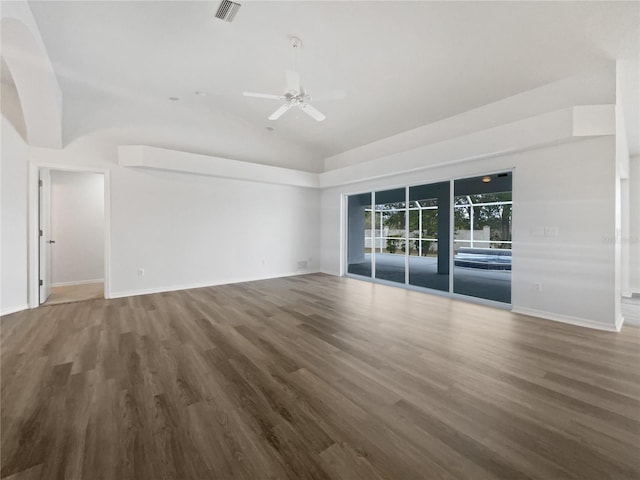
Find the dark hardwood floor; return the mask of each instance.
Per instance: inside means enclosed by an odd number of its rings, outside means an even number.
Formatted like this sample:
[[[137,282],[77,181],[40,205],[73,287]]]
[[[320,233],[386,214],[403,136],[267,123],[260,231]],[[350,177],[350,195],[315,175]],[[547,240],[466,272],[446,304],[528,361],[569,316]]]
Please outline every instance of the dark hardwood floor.
[[[1,322],[1,479],[179,480],[196,479],[581,479],[640,479],[640,330],[626,326],[620,334],[601,332],[540,320],[482,306],[355,280],[315,274],[295,277],[111,300],[94,300],[40,308],[7,316]]]

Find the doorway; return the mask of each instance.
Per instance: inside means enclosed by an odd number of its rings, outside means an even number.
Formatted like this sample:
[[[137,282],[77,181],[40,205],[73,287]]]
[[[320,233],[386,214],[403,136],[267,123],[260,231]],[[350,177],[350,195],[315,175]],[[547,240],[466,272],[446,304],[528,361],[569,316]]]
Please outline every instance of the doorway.
[[[37,208],[36,217],[37,249],[35,273],[36,277],[31,306],[59,304],[107,297],[108,264],[106,260],[108,247],[107,196],[108,174],[104,172],[38,167],[35,173],[37,177]]]

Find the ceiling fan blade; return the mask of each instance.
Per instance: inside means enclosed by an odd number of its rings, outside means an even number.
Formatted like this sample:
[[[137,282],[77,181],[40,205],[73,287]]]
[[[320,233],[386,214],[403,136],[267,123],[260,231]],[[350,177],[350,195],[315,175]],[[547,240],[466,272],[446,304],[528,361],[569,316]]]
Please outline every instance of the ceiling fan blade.
[[[326,117],[322,113],[312,106],[308,104],[300,104],[300,108],[306,113],[317,121],[323,121]]]
[[[311,97],[314,102],[321,101],[326,101],[341,100],[346,98],[346,92],[339,90],[335,90],[331,91],[318,95],[314,95]]]
[[[267,118],[270,120],[276,120],[282,116],[290,107],[291,109],[291,104],[287,103],[280,107],[273,113]]]
[[[291,92],[294,91],[297,93],[301,93],[301,85],[299,72],[290,70],[286,70],[287,91]]]
[[[261,93],[249,92],[243,92],[243,95],[247,97],[261,98],[270,99],[281,100],[285,98],[281,95],[265,94]]]

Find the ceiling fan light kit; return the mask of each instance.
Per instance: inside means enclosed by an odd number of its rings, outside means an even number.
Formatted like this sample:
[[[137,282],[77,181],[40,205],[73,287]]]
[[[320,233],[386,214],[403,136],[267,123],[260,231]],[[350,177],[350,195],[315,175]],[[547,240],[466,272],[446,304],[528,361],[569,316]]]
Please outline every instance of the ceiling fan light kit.
[[[313,99],[305,90],[301,83],[299,71],[295,70],[296,66],[296,53],[298,49],[302,48],[303,43],[298,37],[292,36],[289,39],[289,45],[294,51],[294,70],[286,70],[286,86],[287,90],[281,95],[250,92],[243,92],[244,96],[248,97],[278,100],[284,100],[285,103],[282,105],[267,118],[270,120],[277,120],[292,107],[296,107],[301,110],[314,119],[319,122],[325,120],[326,116],[319,111],[309,103]]]

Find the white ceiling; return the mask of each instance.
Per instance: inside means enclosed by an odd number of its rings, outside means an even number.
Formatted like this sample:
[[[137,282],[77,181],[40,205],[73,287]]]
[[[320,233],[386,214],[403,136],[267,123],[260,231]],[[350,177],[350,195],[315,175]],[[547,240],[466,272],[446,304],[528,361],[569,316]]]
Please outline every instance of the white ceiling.
[[[232,24],[213,18],[219,2],[167,1],[119,2],[29,1],[61,84],[65,100],[65,135],[67,143],[94,130],[114,130],[122,142],[141,143],[239,159],[291,166],[304,157],[307,170],[321,170],[323,158],[576,74],[611,66],[614,59],[638,56],[640,2],[307,2],[244,2]],[[274,123],[265,118],[278,107],[278,102],[242,97],[242,90],[276,93],[284,91],[284,70],[293,66],[293,54],[286,37],[296,34],[305,43],[297,58],[304,85],[312,95],[344,91],[346,99],[313,104],[328,116],[321,124],[294,109]],[[207,97],[194,96],[194,91],[206,91]],[[171,96],[181,97],[179,102],[168,101]]]

